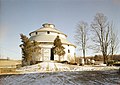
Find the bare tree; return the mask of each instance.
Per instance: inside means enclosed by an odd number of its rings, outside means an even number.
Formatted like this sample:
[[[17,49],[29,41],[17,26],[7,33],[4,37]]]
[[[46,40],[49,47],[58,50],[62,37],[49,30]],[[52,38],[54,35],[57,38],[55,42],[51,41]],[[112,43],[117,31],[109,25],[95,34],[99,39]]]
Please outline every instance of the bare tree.
[[[91,25],[92,29],[92,30],[95,34],[95,36],[93,40],[95,44],[95,46],[98,48],[94,50],[101,51],[103,56],[104,62],[105,63],[107,63],[108,49],[109,51],[110,39],[109,35],[110,33],[110,26],[108,22],[107,21],[107,17],[105,16],[103,15],[105,14],[99,13],[98,12],[94,18],[94,20]]]
[[[85,62],[86,60],[85,58],[86,54],[86,50],[87,46],[86,46],[88,38],[88,34],[87,23],[82,21],[78,24],[77,30],[76,28],[76,33],[74,37],[75,37],[76,43],[79,47],[81,51],[82,49],[83,52],[83,56]]]
[[[111,24],[110,29],[110,49],[111,59],[113,59],[113,56],[116,51],[117,53],[118,46],[119,48],[118,36],[117,38],[117,33],[114,32],[113,28],[113,24]]]

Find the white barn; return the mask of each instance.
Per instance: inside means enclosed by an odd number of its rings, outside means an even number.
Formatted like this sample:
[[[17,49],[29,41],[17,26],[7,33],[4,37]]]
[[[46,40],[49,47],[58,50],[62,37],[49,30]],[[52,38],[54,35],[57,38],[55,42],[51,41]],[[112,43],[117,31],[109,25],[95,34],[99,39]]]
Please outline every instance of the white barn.
[[[54,24],[50,24],[46,23],[41,26],[44,26],[34,31],[29,34],[30,36],[29,40],[30,39],[32,41],[34,40],[40,43],[41,50],[41,54],[37,55],[38,56],[33,56],[34,60],[37,61],[47,61],[54,60],[58,60],[58,56],[56,54],[55,56],[52,49],[54,45],[53,44],[54,41],[57,36],[59,36],[60,40],[61,38],[62,46],[64,46],[65,55],[63,56],[61,56],[60,60],[62,61],[66,61],[70,62],[71,60],[75,60],[74,54],[75,56],[75,50],[76,46],[71,43],[66,39],[67,37],[67,35],[56,29]]]

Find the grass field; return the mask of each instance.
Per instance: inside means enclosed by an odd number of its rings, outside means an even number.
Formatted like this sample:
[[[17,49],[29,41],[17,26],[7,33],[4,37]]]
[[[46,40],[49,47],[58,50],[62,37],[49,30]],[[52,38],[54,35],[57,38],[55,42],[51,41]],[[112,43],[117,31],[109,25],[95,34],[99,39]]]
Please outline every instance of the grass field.
[[[0,59],[0,67],[3,66],[7,66],[14,65],[21,64],[21,60],[6,60]]]
[[[15,72],[17,67],[15,66],[22,63],[21,62],[20,60],[5,60],[1,59],[0,62],[0,74],[3,73]]]

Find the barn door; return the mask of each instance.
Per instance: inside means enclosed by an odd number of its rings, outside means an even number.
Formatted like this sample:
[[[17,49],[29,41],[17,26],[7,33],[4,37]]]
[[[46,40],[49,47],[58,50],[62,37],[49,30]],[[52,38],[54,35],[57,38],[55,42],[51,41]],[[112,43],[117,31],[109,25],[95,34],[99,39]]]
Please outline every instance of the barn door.
[[[50,60],[54,60],[54,55],[53,48],[51,48],[51,55]]]

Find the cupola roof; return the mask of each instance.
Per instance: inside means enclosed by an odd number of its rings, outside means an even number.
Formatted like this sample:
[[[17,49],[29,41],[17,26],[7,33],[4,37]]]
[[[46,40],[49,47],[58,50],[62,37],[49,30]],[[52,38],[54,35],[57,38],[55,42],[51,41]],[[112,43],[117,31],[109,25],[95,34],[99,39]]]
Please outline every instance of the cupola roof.
[[[46,31],[55,32],[56,33],[65,35],[67,38],[67,35],[60,31],[56,29],[54,24],[44,23],[46,24],[41,25],[44,26],[40,28],[30,33],[30,34],[36,32],[48,32]]]

